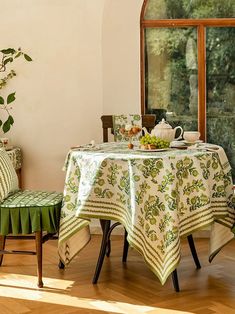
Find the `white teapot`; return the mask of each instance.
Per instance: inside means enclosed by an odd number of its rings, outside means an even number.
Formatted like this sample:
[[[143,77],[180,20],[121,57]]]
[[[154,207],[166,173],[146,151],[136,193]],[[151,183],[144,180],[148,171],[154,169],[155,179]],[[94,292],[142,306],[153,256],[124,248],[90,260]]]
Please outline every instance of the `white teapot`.
[[[164,118],[154,127],[151,132],[151,135],[155,135],[157,137],[171,142],[171,141],[180,139],[182,138],[183,130],[181,126],[178,126],[173,129],[170,124],[166,122]],[[180,129],[181,131],[180,135],[176,138],[175,139],[175,134],[177,129]],[[146,133],[147,132],[146,128],[143,128],[144,132]]]

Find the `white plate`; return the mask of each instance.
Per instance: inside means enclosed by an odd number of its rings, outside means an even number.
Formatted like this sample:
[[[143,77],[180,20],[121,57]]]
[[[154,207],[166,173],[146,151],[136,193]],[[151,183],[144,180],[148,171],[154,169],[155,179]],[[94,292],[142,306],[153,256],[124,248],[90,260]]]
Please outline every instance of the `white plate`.
[[[186,143],[183,141],[173,141],[170,143],[170,147],[175,148],[186,147]]]
[[[155,149],[147,149],[135,148],[136,151],[147,152],[157,152],[166,151],[170,149],[170,148]]]

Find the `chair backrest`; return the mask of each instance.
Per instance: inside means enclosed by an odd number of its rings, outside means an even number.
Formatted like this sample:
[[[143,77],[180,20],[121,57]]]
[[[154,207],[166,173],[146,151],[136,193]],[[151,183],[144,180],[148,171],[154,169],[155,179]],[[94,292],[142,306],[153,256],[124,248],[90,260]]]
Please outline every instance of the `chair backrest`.
[[[6,198],[13,192],[19,189],[18,180],[17,174],[9,157],[5,150],[1,149],[0,150],[0,202],[1,202]]]
[[[101,117],[103,132],[103,142],[108,142],[108,129],[111,129],[111,133],[113,129],[113,116],[111,115],[103,115]],[[141,115],[142,119],[142,127],[144,127],[149,131],[154,128],[156,119],[156,116],[151,114]]]

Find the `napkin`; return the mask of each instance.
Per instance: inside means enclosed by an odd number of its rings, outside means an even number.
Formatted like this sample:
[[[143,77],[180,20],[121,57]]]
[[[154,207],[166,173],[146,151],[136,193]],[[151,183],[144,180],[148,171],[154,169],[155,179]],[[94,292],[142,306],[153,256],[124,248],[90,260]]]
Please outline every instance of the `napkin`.
[[[94,140],[91,140],[89,144],[81,145],[72,146],[70,149],[76,149],[83,148],[87,148],[91,147],[92,148],[96,146],[94,145],[96,145]]]
[[[207,143],[198,143],[198,144],[188,147],[188,149],[206,149],[206,150],[214,152],[218,154],[219,158],[222,168],[223,169],[225,173],[227,173],[231,170],[231,166],[230,165],[226,154],[224,150],[221,146],[213,144]]]

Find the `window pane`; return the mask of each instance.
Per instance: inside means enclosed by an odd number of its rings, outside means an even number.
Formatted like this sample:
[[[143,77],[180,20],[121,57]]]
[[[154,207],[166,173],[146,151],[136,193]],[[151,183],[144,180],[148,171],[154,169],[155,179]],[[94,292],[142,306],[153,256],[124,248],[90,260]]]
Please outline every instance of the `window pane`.
[[[195,0],[191,1],[187,0],[149,0],[146,8],[145,17],[143,17],[147,20],[160,19],[171,19],[206,18],[224,18],[235,17],[235,0],[207,0],[209,1]]]
[[[197,63],[197,33],[195,28],[149,28],[145,30],[145,99],[146,113],[155,113],[158,122],[163,117],[167,119],[174,127],[179,124],[186,130],[198,130],[197,116],[198,110],[198,86]]]
[[[220,144],[226,151],[233,169],[233,177],[235,180],[235,47],[234,43],[235,33],[235,28],[232,27],[228,28],[207,28],[207,35],[206,47],[207,59],[207,136],[208,142]]]

